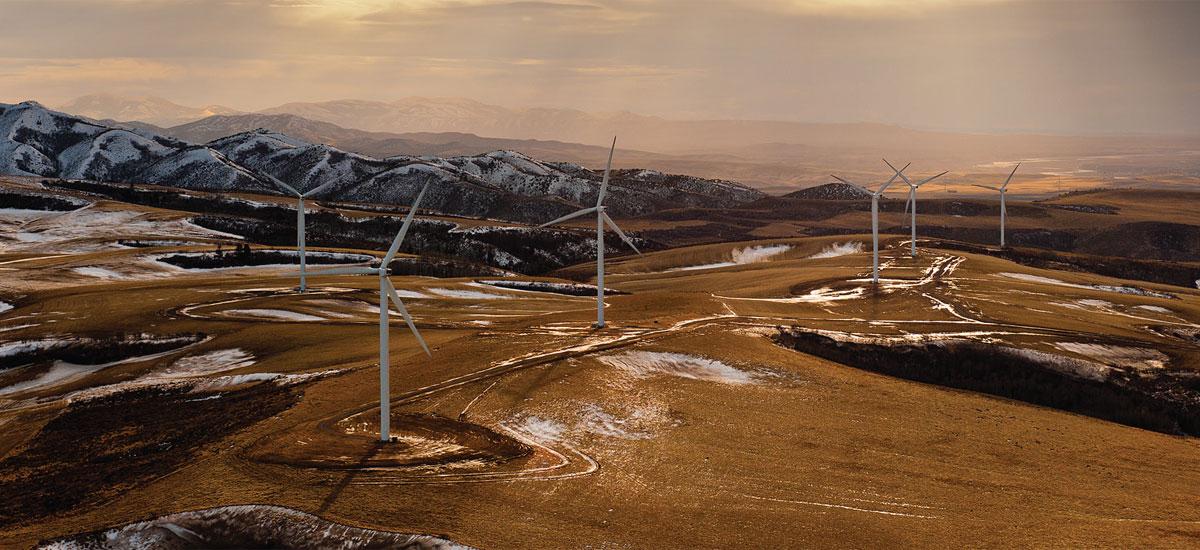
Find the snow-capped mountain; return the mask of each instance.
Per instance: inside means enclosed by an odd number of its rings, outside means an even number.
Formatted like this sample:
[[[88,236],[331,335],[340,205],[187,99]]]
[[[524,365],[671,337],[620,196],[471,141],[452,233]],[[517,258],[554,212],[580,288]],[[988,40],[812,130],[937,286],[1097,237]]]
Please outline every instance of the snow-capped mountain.
[[[494,151],[487,154],[444,158],[401,156],[379,159],[305,141],[281,133],[264,130],[237,133],[198,146],[138,129],[113,127],[47,109],[34,101],[0,107],[0,172],[8,174],[147,183],[214,191],[280,192],[267,183],[269,174],[304,192],[319,188],[316,199],[404,205],[410,203],[427,180],[434,183],[423,205],[446,213],[530,221],[549,219],[595,202],[601,177],[597,172],[570,163],[543,163],[515,151]],[[613,175],[606,204],[616,216],[630,216],[676,207],[730,207],[763,197],[761,192],[730,182],[666,174],[648,170],[617,170]]]
[[[232,190],[261,191],[266,187],[258,177],[224,158],[220,153],[203,146],[197,146],[141,130],[111,127],[46,108],[37,102],[30,101],[14,105],[0,104],[0,173],[10,174],[127,182],[159,183],[181,187]]]

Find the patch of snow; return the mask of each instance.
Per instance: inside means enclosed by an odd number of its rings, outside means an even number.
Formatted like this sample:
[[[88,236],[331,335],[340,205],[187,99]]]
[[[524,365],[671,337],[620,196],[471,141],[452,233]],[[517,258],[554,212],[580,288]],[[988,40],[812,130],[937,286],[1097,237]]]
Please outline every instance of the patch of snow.
[[[0,395],[53,386],[78,379],[87,375],[113,366],[146,361],[167,355],[176,352],[180,347],[152,354],[130,357],[102,364],[90,365],[80,365],[62,361],[55,361],[49,370],[34,378],[17,383],[0,389]],[[21,352],[50,349],[71,343],[71,341],[58,339],[44,339],[46,340],[18,342],[18,346],[10,347],[0,346],[0,356],[12,355]],[[164,338],[156,340],[164,342],[175,340],[188,340],[184,338]]]
[[[1077,354],[1112,366],[1125,367],[1141,370],[1157,370],[1165,368],[1170,359],[1167,355],[1157,350],[1146,348],[1130,347],[1091,343],[1065,342],[1053,343],[1055,348]]]
[[[165,379],[183,378],[201,376],[245,367],[255,364],[254,355],[237,348],[212,351],[207,353],[180,358],[164,369],[151,373],[150,377]]]
[[[1162,298],[1175,299],[1174,295],[1131,286],[1097,285],[1071,283],[1048,277],[1022,273],[1000,272],[998,276],[1030,282],[1075,288],[1102,291],[1123,294]]]
[[[699,270],[705,270],[736,266],[735,262],[721,262],[673,268],[666,271],[670,272],[690,271]]]
[[[440,288],[430,288],[426,290],[433,294],[449,298],[480,300],[487,300],[510,299],[512,297],[501,295],[468,290]]]
[[[561,283],[540,281],[500,280],[481,280],[471,286],[490,286],[518,292],[551,293],[571,297],[584,297],[590,294],[594,295],[597,291],[596,286],[579,283]],[[616,291],[606,288],[606,292],[615,293]]]
[[[308,322],[321,321],[325,320],[324,318],[302,313],[285,310],[269,309],[233,309],[222,312],[226,315],[238,315],[258,318],[302,322]]]
[[[1073,358],[1061,355],[1023,348],[1001,347],[1000,349],[1012,355],[1033,361],[1052,368],[1060,372],[1080,378],[1096,381],[1104,381],[1111,369],[1106,365],[1092,361]]]
[[[784,298],[768,298],[734,297],[715,295],[713,296],[720,299],[751,301],[756,301],[791,304],[798,303],[807,303],[824,304],[837,301],[857,299],[866,294],[866,287],[856,287],[839,291],[828,287],[821,287],[803,295]]]
[[[752,374],[730,366],[722,362],[702,357],[670,352],[629,351],[616,354],[601,356],[597,359],[610,366],[620,368],[638,377],[647,377],[655,375],[665,375],[737,385],[752,383],[755,379]]]
[[[809,259],[817,259],[830,258],[863,252],[863,243],[859,242],[847,242],[845,243],[834,243],[826,247],[819,253],[809,256]]]
[[[117,246],[109,242],[97,242],[107,240],[171,237],[229,237],[230,235],[206,229],[179,219],[164,219],[151,213],[128,210],[105,210],[89,206],[67,212],[56,212],[38,218],[9,231],[0,232],[0,252],[35,252],[45,249],[60,253],[92,251]]]
[[[768,260],[791,249],[790,245],[760,245],[748,247],[737,248],[732,251],[730,261],[674,268],[667,270],[668,272],[702,270],[712,269],[763,262]]]
[[[11,304],[0,300],[0,314],[14,309],[14,306]]]
[[[1134,307],[1136,308],[1158,313],[1169,314],[1174,313],[1170,309],[1159,306],[1151,305],[1139,305]]]
[[[604,436],[625,439],[648,439],[650,434],[632,429],[630,419],[620,419],[604,411],[600,406],[593,404],[586,404],[581,412],[581,426],[585,431]]]
[[[791,249],[790,245],[763,245],[736,249],[732,253],[732,259],[734,263],[739,265],[762,262],[781,254]]]
[[[543,418],[536,416],[527,416],[515,427],[538,441],[547,443],[560,442],[565,434],[566,428],[564,425],[553,420]]]
[[[38,340],[23,340],[4,343],[0,344],[0,358],[13,356],[19,354],[46,350],[69,345],[73,340],[58,338],[45,338]]]
[[[72,267],[72,271],[81,275],[107,280],[120,280],[129,278],[126,275],[112,270],[96,266]]]

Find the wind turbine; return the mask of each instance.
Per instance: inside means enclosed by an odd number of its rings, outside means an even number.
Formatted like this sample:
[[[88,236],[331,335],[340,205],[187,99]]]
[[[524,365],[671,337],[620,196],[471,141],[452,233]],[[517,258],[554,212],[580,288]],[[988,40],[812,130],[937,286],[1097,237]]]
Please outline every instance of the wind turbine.
[[[911,256],[916,258],[916,194],[919,187],[947,173],[947,171],[938,174],[915,183],[911,182],[901,171],[897,171],[909,188],[909,193],[908,202],[906,203],[905,212],[908,213],[911,205],[911,237],[910,241],[911,247]],[[889,167],[895,171],[897,169],[889,163],[885,157],[884,161]]]
[[[873,192],[861,185],[852,182],[846,179],[833,175],[835,179],[858,188],[871,194],[872,198],[871,208],[872,218],[873,250],[873,272],[872,279],[873,283],[877,284],[879,279],[878,256],[878,203],[879,199],[887,188],[894,182],[911,163],[909,163],[899,170],[876,191]]]
[[[306,254],[305,247],[306,243],[305,234],[305,199],[326,187],[329,183],[315,188],[303,193],[300,192],[293,187],[269,174],[261,173],[275,185],[286,191],[290,192],[298,197],[297,216],[297,245],[300,262],[300,270],[299,274],[300,278],[300,292],[306,292],[307,287],[306,280]]]
[[[1017,164],[1003,184],[999,187],[975,184],[975,186],[1000,192],[1000,244],[1001,248],[1006,247],[1005,240],[1006,199],[1006,189],[1021,163]]]
[[[338,268],[314,272],[313,276],[334,275],[378,275],[380,292],[379,323],[380,409],[380,441],[389,441],[390,433],[390,395],[389,372],[389,300],[398,310],[408,327],[427,356],[431,356],[431,352],[415,325],[412,318],[397,293],[388,276],[389,272],[388,267],[397,253],[402,242],[411,225],[419,205],[429,185],[427,181],[416,198],[401,227],[378,268],[366,267]]]
[[[605,328],[604,313],[604,229],[605,223],[615,231],[623,241],[627,244],[640,256],[641,253],[630,239],[605,212],[605,208],[602,204],[606,194],[613,154],[615,150],[616,137],[614,137],[595,207],[583,209],[538,226],[542,228],[595,212],[597,216],[597,316],[596,328]]]

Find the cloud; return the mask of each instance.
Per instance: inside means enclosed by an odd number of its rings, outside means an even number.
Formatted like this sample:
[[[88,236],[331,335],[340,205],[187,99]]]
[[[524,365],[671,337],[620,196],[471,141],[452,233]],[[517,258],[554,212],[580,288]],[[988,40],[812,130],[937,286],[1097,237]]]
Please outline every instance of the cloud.
[[[42,83],[83,82],[101,84],[119,82],[150,82],[168,80],[177,78],[185,72],[179,65],[153,60],[134,58],[110,58],[88,59],[72,58],[26,59],[0,58],[0,71],[10,83],[19,84]]]
[[[1106,131],[1200,131],[1200,108],[1194,98],[1200,77],[1200,3],[1030,2],[919,0],[567,0],[545,1],[455,0],[240,0],[68,0],[4,0],[4,21],[21,21],[0,33],[0,67],[5,93],[41,99],[78,96],[100,89],[134,89],[189,104],[220,103],[243,109],[263,108],[287,102],[350,98],[388,100],[408,95],[463,96],[509,106],[549,106],[713,118],[769,118],[825,122],[874,121],[929,128]]]

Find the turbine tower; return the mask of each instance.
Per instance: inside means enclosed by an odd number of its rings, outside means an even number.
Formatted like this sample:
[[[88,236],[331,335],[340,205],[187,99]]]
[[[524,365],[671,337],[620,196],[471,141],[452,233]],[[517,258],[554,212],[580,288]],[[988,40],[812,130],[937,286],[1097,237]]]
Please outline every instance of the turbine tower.
[[[300,192],[293,187],[269,174],[261,173],[272,183],[281,189],[291,193],[298,197],[297,216],[297,246],[300,262],[300,269],[299,273],[300,281],[299,291],[303,293],[307,290],[306,271],[306,261],[305,212],[305,199],[326,187],[328,183],[310,190],[304,193]]]
[[[885,191],[902,173],[912,163],[909,163],[899,170],[876,191],[873,192],[863,186],[859,185],[848,180],[834,175],[831,176],[846,184],[851,185],[871,194],[872,200],[871,206],[872,220],[873,252],[873,263],[872,282],[877,284],[879,279],[878,246],[878,203],[879,199]]]
[[[542,228],[595,212],[597,216],[597,317],[596,328],[605,328],[604,313],[604,229],[605,223],[618,234],[620,238],[638,254],[642,255],[630,238],[626,235],[606,213],[603,203],[606,194],[613,154],[615,150],[616,137],[614,137],[595,207],[583,209],[538,226]]]
[[[911,236],[910,240],[911,248],[911,257],[916,257],[916,194],[919,187],[947,173],[947,171],[938,174],[915,183],[911,182],[901,171],[897,171],[909,188],[909,196],[905,208],[905,213],[909,213],[911,205]],[[884,161],[892,170],[896,171],[896,168],[889,163],[885,157]]]
[[[389,302],[396,307],[408,327],[427,356],[431,356],[431,352],[415,325],[411,316],[398,295],[388,276],[390,263],[397,253],[402,242],[411,225],[420,202],[429,186],[427,181],[416,198],[401,227],[378,268],[362,267],[338,268],[314,272],[313,276],[332,275],[377,275],[379,282],[380,301],[379,316],[380,417],[380,441],[390,441],[390,393],[389,370]]]
[[[1006,246],[1005,239],[1006,203],[1006,196],[1007,188],[1016,171],[1019,167],[1020,163],[1017,164],[1003,184],[999,187],[975,184],[975,186],[1000,192],[1000,245],[1002,249]]]

